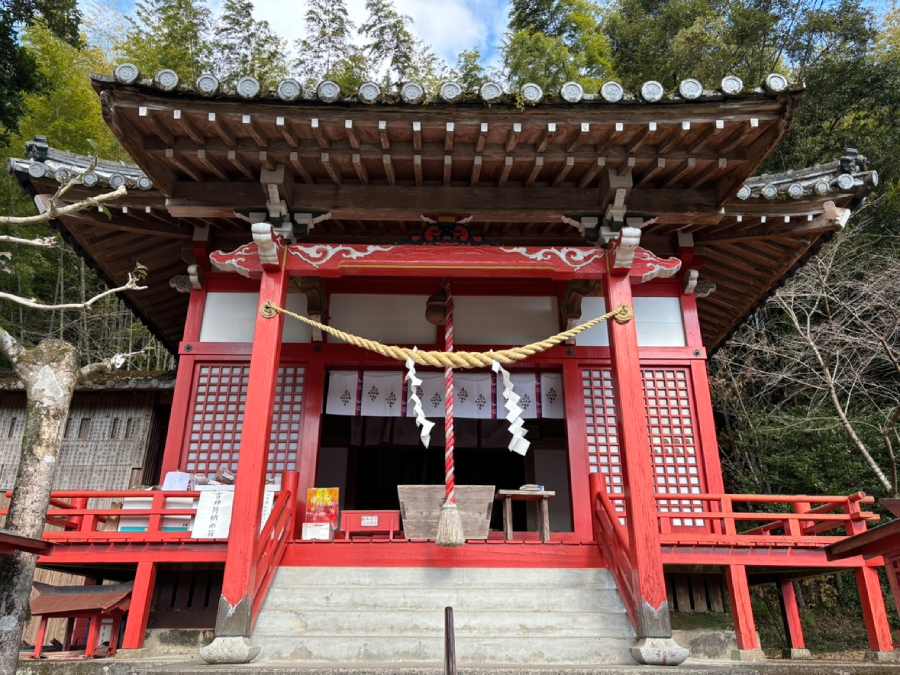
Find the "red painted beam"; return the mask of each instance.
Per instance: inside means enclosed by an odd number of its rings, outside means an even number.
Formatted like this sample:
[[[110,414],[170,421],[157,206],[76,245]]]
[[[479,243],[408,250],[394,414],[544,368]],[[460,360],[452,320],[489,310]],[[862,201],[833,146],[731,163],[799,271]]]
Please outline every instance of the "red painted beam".
[[[290,567],[310,566],[315,567],[434,567],[439,568],[458,567],[523,568],[606,568],[606,562],[594,543],[580,544],[502,543],[484,543],[470,542],[459,548],[445,548],[429,542],[382,541],[364,542],[333,541],[329,542],[293,542],[288,545],[281,564]]]

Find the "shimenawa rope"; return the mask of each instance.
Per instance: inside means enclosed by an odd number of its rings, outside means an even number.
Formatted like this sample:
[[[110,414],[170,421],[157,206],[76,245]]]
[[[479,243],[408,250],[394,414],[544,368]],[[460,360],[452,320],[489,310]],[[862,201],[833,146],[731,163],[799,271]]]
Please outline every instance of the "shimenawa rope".
[[[273,318],[278,314],[290,317],[322,331],[347,343],[387,357],[402,361],[412,359],[417,365],[444,368],[490,368],[494,361],[507,365],[520,361],[547,350],[568,340],[610,319],[622,324],[634,319],[633,309],[626,305],[620,305],[615,309],[579,325],[538,342],[496,351],[475,352],[461,351],[426,351],[386,344],[349,333],[278,306],[270,301],[263,306],[261,313],[264,318]]]

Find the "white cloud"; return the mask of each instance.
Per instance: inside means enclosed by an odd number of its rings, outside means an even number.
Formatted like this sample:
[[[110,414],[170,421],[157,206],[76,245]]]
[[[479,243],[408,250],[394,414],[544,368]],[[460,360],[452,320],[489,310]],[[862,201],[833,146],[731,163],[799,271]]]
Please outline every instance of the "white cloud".
[[[484,56],[492,55],[497,47],[496,27],[501,19],[505,27],[507,0],[395,0],[395,5],[400,12],[411,17],[413,33],[450,64],[455,63],[458,53],[464,49],[479,48]],[[303,0],[255,0],[255,17],[269,21],[273,28],[292,45],[296,39],[303,35],[307,3]],[[366,19],[365,0],[348,0],[347,5],[351,18],[358,28]]]

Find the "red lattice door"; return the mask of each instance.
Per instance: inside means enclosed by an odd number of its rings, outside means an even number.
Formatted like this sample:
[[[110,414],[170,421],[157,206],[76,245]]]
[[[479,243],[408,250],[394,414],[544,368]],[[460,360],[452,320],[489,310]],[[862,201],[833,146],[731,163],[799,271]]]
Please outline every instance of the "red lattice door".
[[[182,463],[184,471],[212,477],[220,466],[225,466],[233,471],[237,470],[249,374],[249,364],[200,364],[196,371],[187,444]],[[304,376],[304,368],[295,366],[287,366],[279,368],[268,453],[268,477],[273,479],[285,470],[296,470],[301,429]]]
[[[703,511],[703,503],[688,496],[704,492],[706,488],[698,439],[691,386],[688,369],[676,367],[642,368],[642,373],[656,492],[674,495],[672,499],[659,500],[658,507],[661,513],[678,513],[670,520],[673,527],[697,527],[706,525],[702,519],[694,518],[689,514]],[[582,370],[582,381],[585,410],[586,445],[591,473],[604,473],[608,495],[619,512],[625,514],[623,493],[624,483],[613,377],[610,368],[590,368]]]

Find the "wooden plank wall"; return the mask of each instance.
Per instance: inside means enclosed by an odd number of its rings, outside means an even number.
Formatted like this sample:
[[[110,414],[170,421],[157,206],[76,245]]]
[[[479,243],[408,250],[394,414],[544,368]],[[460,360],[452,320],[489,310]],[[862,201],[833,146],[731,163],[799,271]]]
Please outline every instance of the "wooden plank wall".
[[[717,574],[666,573],[666,581],[669,606],[675,612],[688,614],[699,613],[722,613],[726,612],[725,599],[724,576]]]
[[[101,490],[106,489],[125,489],[141,481],[153,430],[155,392],[121,392],[111,393],[77,392],[66,426],[62,449],[53,488],[60,490],[73,489]],[[10,489],[14,483],[25,420],[24,396],[18,392],[9,392],[0,396],[0,488]]]

